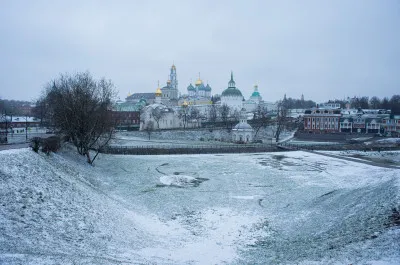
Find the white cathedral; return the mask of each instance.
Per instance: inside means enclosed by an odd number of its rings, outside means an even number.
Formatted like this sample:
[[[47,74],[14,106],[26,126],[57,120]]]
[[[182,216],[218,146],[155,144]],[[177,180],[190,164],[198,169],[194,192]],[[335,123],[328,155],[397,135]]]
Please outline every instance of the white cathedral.
[[[231,78],[229,82],[228,83],[228,88],[223,91],[221,95],[221,105],[227,105],[231,110],[232,111],[240,111],[243,107],[243,100],[244,100],[243,96],[241,92],[237,87],[236,89],[236,84],[234,80],[233,79],[233,72],[231,72]]]
[[[199,77],[196,81],[194,87],[190,82],[190,84],[187,88],[189,98],[205,98],[210,99],[211,97],[211,92],[212,90],[208,83],[205,87],[204,82],[200,79],[200,75]]]

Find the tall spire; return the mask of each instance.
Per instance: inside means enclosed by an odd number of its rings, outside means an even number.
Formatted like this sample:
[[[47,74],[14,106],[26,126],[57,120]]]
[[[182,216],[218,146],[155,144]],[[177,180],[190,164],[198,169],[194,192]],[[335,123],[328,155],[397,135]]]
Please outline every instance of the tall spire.
[[[170,87],[176,90],[176,96],[175,94],[174,98],[178,96],[177,93],[178,93],[177,88],[178,90],[178,82],[177,78],[176,67],[174,63],[174,61],[171,67],[170,75],[168,80],[170,81],[169,84]]]
[[[231,78],[228,84],[228,86],[234,88],[235,86],[235,81],[233,79],[233,71],[231,71]]]

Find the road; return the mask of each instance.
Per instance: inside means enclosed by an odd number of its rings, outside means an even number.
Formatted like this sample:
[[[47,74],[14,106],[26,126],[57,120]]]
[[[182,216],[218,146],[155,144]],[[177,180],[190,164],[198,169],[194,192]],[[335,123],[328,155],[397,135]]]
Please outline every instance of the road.
[[[29,143],[20,143],[16,144],[1,144],[0,147],[0,151],[4,150],[17,149],[21,148],[25,148],[29,146]]]

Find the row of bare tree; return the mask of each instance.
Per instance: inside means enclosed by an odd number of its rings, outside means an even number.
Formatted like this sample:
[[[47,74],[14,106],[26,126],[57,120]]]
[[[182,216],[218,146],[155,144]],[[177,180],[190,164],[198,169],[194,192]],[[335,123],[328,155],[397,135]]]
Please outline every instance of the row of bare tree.
[[[198,109],[192,106],[181,106],[178,111],[177,115],[182,123],[183,129],[186,129],[189,121],[193,121],[206,120],[208,125],[212,128],[219,127],[231,128],[234,123],[239,121],[240,117],[239,111],[235,110],[232,111],[230,107],[226,105],[220,106],[213,104],[208,107],[208,112],[203,116]],[[285,100],[278,102],[278,107],[276,112],[272,116],[265,107],[259,105],[253,113],[253,118],[250,122],[254,130],[254,137],[256,137],[261,128],[265,128],[268,126],[273,129],[273,135],[278,141],[281,133],[289,124],[290,120],[287,116],[288,112],[287,102]],[[149,141],[152,131],[159,129],[159,123],[166,113],[162,108],[155,108],[151,110],[151,115],[155,122],[151,121],[147,121],[144,130],[148,133]]]

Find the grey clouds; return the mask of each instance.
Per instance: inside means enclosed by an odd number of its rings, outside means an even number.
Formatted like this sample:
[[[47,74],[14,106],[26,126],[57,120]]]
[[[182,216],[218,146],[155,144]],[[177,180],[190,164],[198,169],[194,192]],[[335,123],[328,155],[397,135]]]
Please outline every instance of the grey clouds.
[[[318,101],[359,95],[384,97],[400,93],[400,2],[395,0],[279,1],[120,1],[2,1],[0,11],[0,98],[31,100],[37,98],[44,85],[61,73],[89,70],[96,78],[105,77],[113,81],[122,100],[130,92],[153,92],[157,87],[158,79],[162,85],[166,82],[172,62],[176,65],[180,92],[185,93],[190,81],[194,82],[200,71],[202,80],[208,81],[213,89],[212,94],[221,93],[227,86],[232,69],[238,87],[247,99],[252,91],[254,82],[259,85],[259,91],[265,100],[274,101],[286,96],[299,98],[302,93],[308,99]]]

